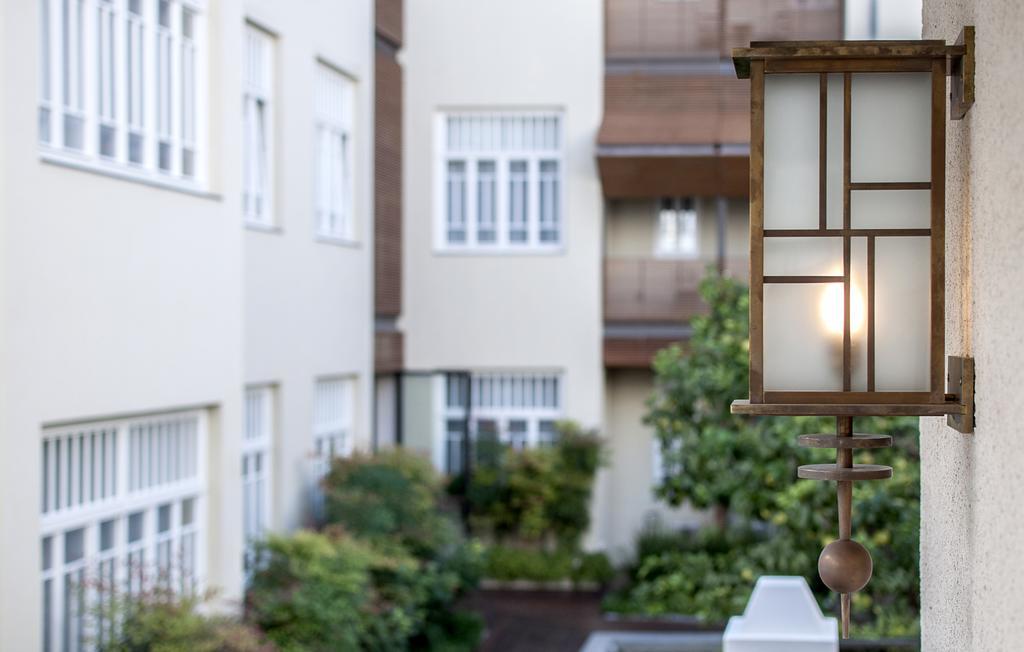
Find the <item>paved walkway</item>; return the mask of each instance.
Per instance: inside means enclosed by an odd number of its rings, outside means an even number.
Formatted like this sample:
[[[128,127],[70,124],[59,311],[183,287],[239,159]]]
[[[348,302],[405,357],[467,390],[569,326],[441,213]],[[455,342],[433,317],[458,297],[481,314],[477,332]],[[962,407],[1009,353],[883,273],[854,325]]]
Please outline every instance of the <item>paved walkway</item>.
[[[578,652],[592,631],[695,631],[702,628],[682,624],[666,623],[607,621],[601,617],[600,595],[589,593],[552,592],[542,591],[479,591],[469,598],[467,605],[482,614],[486,623],[485,641],[478,652]]]

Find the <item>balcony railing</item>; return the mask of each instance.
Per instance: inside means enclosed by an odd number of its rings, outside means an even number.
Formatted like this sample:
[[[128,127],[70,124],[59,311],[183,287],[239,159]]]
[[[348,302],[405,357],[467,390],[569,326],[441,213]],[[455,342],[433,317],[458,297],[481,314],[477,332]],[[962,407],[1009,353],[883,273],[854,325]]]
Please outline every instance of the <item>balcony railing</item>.
[[[704,311],[705,307],[698,293],[698,287],[708,268],[715,261],[697,260],[665,260],[649,258],[606,258],[604,264],[604,318],[606,322],[659,322],[676,323],[685,322]],[[726,275],[742,280],[747,278],[747,261],[743,259],[727,259],[725,265]]]

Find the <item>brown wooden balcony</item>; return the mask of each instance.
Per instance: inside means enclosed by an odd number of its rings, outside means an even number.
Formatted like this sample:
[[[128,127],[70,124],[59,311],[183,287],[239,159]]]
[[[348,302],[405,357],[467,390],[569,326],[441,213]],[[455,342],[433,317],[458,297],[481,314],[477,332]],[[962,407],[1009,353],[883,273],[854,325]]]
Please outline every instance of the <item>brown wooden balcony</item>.
[[[708,263],[704,261],[661,260],[650,258],[607,258],[604,263],[604,322],[684,322],[702,311],[703,306],[698,293],[698,286],[705,273]]]
[[[688,261],[647,258],[610,257],[604,260],[604,317],[605,329],[603,358],[606,368],[648,368],[655,351],[689,337],[688,321],[706,309],[699,295],[699,282],[715,262],[704,260]],[[724,275],[746,282],[749,264],[746,258],[728,258],[723,261]]]
[[[616,257],[604,259],[604,321],[611,322],[684,323],[705,309],[699,296],[698,287],[709,266],[715,266],[714,261],[698,260],[669,260],[649,258],[634,258]],[[747,278],[748,268],[747,259],[726,259],[724,266],[726,275],[743,281]]]

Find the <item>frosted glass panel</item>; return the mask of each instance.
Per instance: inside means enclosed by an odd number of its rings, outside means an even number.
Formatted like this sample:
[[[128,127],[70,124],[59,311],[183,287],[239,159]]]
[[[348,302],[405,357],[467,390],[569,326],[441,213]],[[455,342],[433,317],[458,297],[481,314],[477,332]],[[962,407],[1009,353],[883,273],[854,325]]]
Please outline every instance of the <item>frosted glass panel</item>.
[[[826,227],[832,229],[843,228],[843,187],[844,107],[844,75],[835,73],[828,75],[827,98],[826,161]]]
[[[764,127],[764,227],[768,229],[803,228],[816,228],[818,224],[818,173],[819,75],[785,74],[765,76]]]
[[[784,275],[843,275],[842,239],[837,237],[812,237],[784,238],[773,237],[764,239],[764,274],[768,276]]]
[[[929,386],[930,310],[930,237],[881,237],[876,239],[875,260],[875,273],[876,391],[928,391]]]
[[[851,182],[928,182],[930,177],[931,73],[865,73],[852,75],[851,106]]]
[[[851,344],[851,391],[867,391],[867,288],[867,238],[857,237],[851,239]]]
[[[855,229],[884,228],[930,228],[931,223],[930,208],[930,190],[853,190],[851,194],[851,226]]]
[[[764,325],[763,369],[764,389],[768,391],[842,391],[842,327],[837,334],[822,318],[823,307],[834,304],[835,292],[842,298],[842,283],[812,284],[764,284]],[[839,324],[843,320],[840,311]]]

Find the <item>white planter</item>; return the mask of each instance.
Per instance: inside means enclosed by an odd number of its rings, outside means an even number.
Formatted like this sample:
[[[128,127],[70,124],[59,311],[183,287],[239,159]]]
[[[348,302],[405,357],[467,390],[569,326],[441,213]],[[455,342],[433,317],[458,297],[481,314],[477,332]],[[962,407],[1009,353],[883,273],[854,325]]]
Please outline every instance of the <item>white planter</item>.
[[[838,632],[836,618],[823,616],[805,580],[801,577],[762,576],[758,580],[743,615],[730,618],[723,637],[723,652],[838,652]]]

